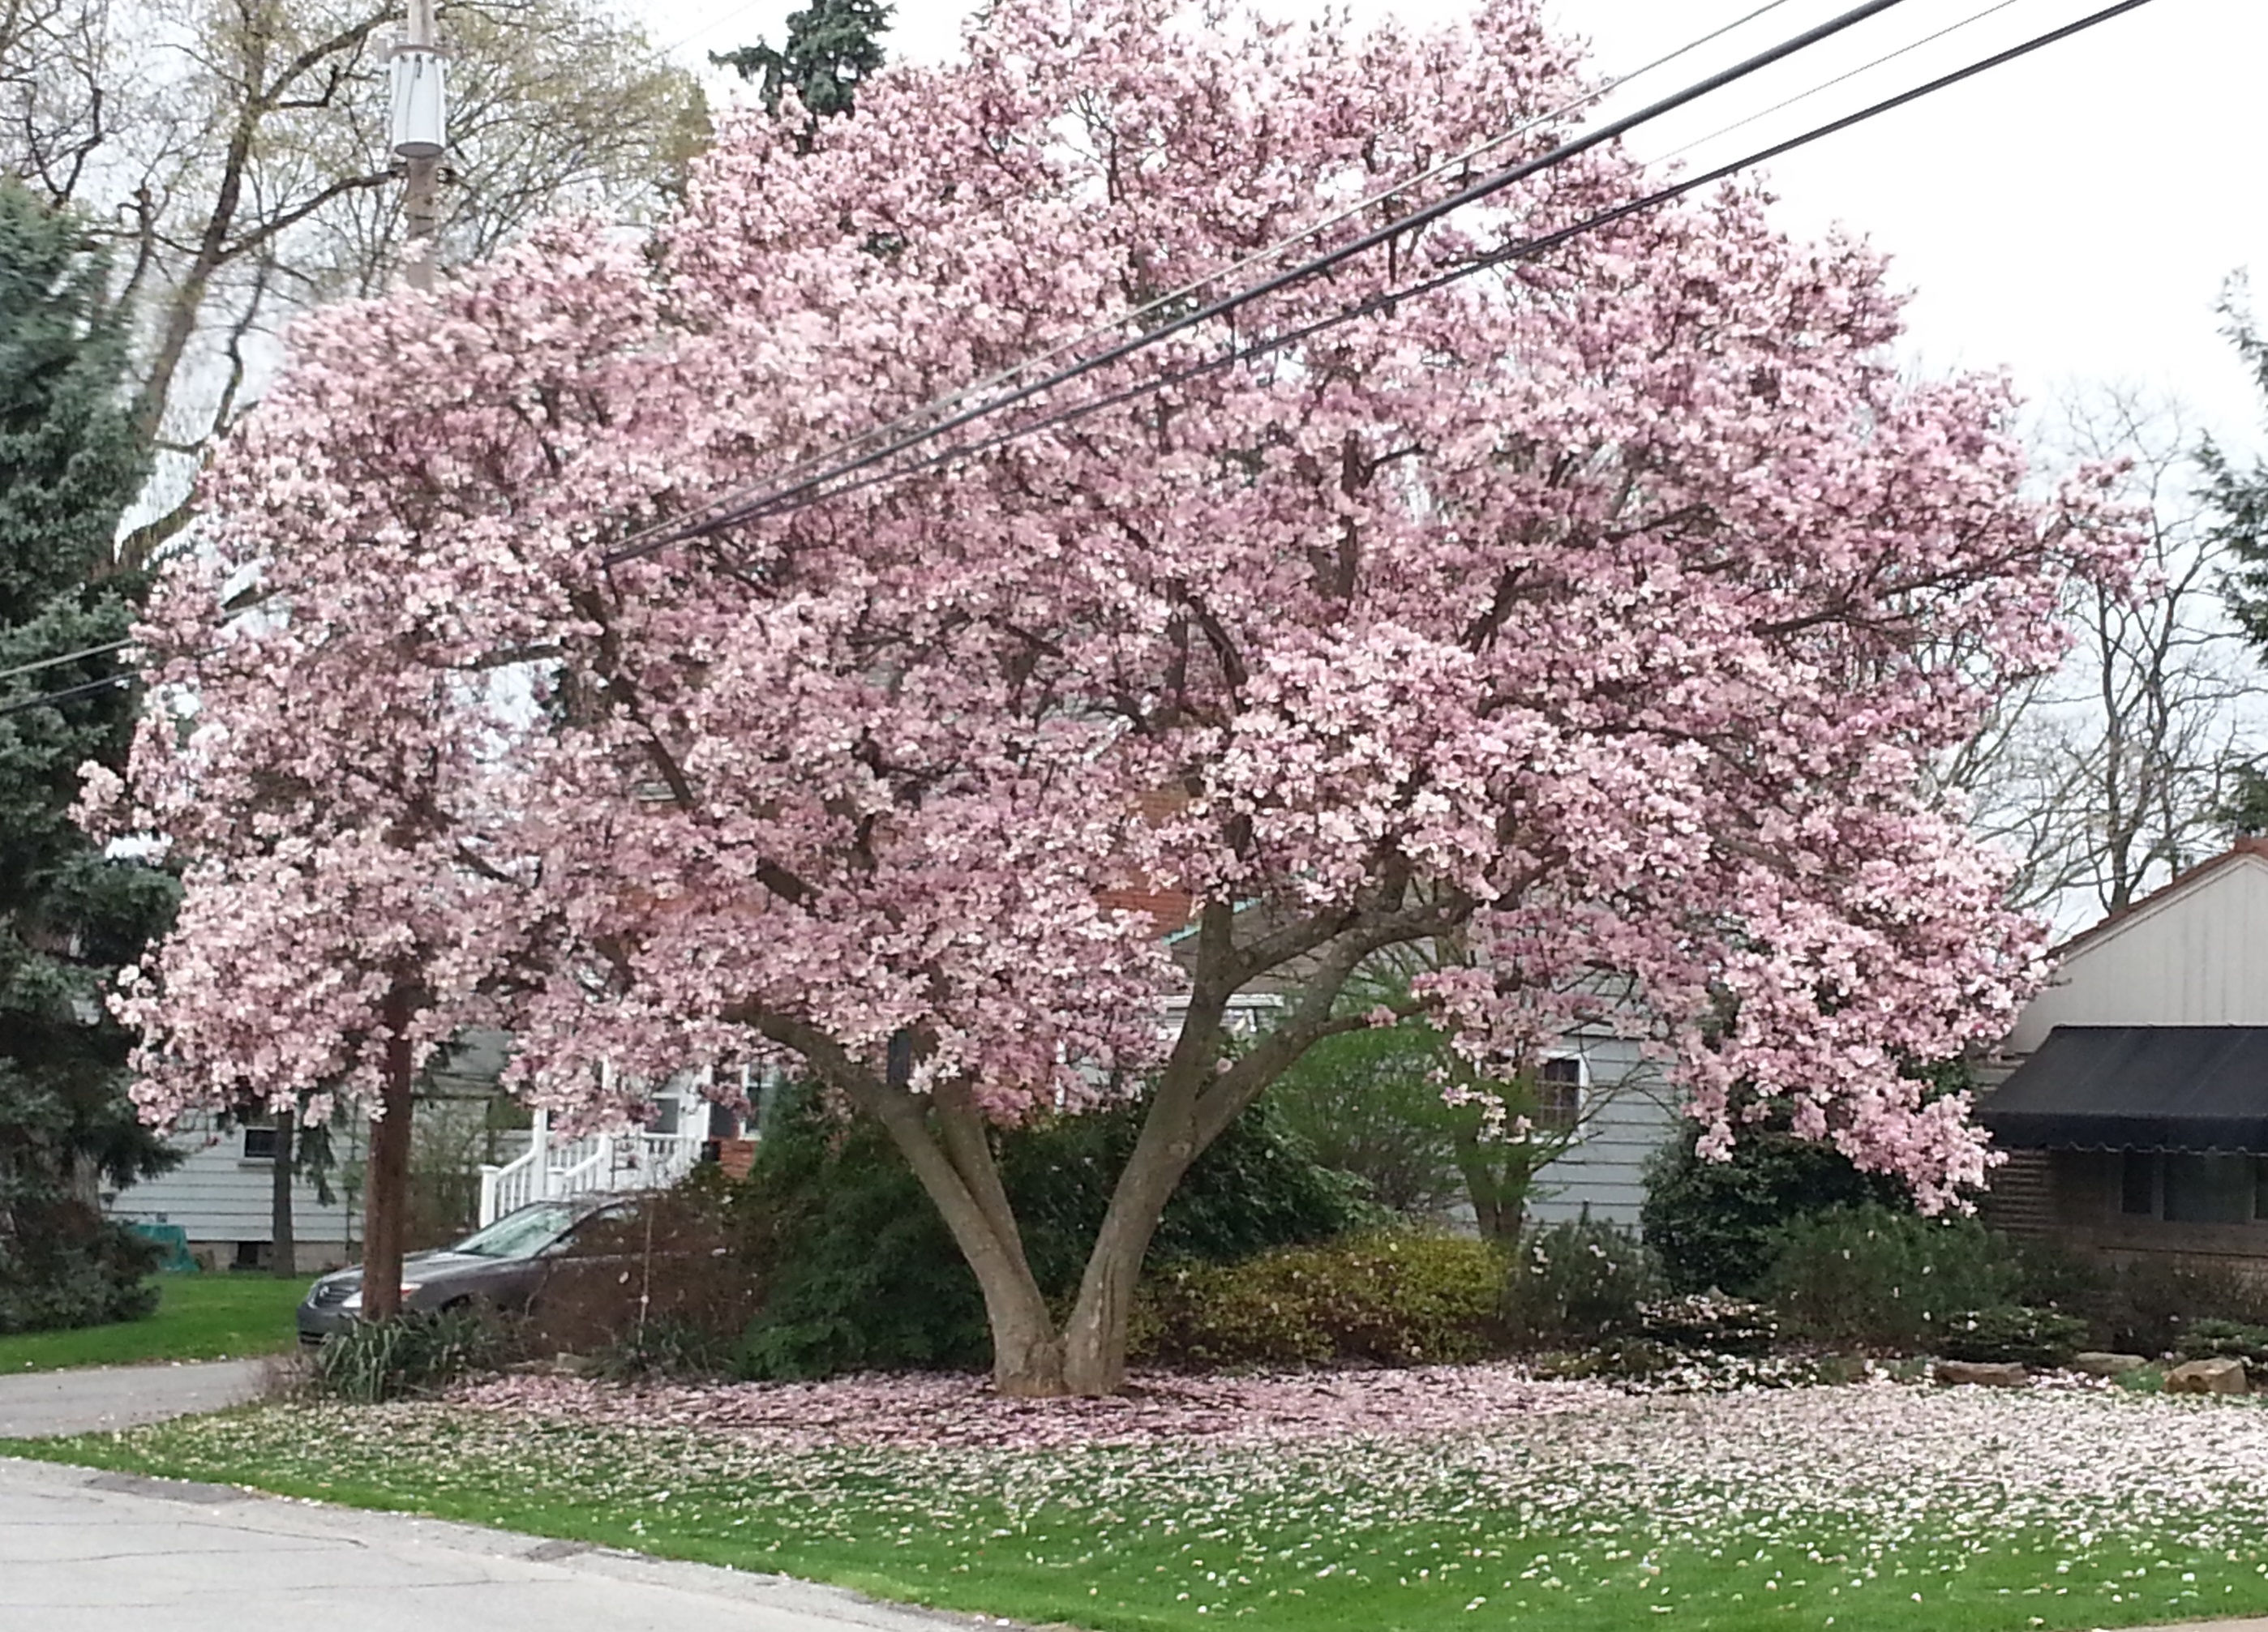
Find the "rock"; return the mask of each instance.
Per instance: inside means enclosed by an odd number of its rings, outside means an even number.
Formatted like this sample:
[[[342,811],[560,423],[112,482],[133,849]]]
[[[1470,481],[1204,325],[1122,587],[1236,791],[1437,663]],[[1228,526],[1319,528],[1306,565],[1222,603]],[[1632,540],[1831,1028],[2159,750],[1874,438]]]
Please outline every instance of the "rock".
[[[2210,1394],[2245,1394],[2248,1387],[2244,1361],[2235,1357],[2226,1356],[2190,1361],[2168,1371],[2164,1385],[2168,1393]]]
[[[2091,1376],[2113,1378],[2139,1370],[2147,1364],[2145,1357],[2138,1355],[2096,1351],[2084,1351],[2076,1355],[2072,1361],[2072,1369]]]
[[[1952,1361],[1938,1361],[1933,1371],[1938,1381],[1949,1385],[1972,1385],[1998,1387],[2022,1387],[2029,1382],[2029,1372],[2023,1365],[2011,1363],[1983,1363]]]

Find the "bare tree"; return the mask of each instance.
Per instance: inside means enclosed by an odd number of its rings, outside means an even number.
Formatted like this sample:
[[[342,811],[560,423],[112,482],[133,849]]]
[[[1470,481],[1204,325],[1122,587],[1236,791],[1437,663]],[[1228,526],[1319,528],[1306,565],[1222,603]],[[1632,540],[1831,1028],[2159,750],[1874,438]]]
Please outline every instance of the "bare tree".
[[[2220,844],[2231,782],[2254,731],[2259,685],[2219,598],[2222,562],[2206,522],[2192,430],[2177,407],[2131,388],[2110,388],[2066,401],[2046,442],[2058,464],[2123,463],[2123,495],[2140,519],[2146,545],[2132,592],[2081,585],[2066,613],[2075,645],[2059,672],[2020,694],[2000,699],[1989,724],[1946,770],[1947,779],[1971,794],[1977,825],[2020,858],[2016,892],[2023,903],[2056,912],[2116,912]]]
[[[254,401],[277,354],[276,336],[291,314],[327,298],[381,291],[396,268],[402,193],[386,143],[387,48],[402,16],[396,0],[0,0],[0,165],[107,223],[122,242],[120,298],[132,301],[140,323],[138,425],[160,458],[140,523],[121,541],[121,564],[136,566],[188,521],[188,482],[210,444]],[[446,175],[439,253],[445,264],[487,255],[541,217],[576,209],[631,219],[662,202],[707,126],[693,77],[660,59],[643,33],[590,0],[457,0],[439,11],[452,59],[453,145]]]

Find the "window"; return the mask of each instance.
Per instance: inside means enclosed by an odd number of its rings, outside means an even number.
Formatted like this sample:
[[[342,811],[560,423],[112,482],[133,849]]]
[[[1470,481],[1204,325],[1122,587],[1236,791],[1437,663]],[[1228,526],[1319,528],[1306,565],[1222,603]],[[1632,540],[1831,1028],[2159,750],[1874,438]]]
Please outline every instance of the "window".
[[[278,1130],[273,1127],[247,1127],[243,1131],[243,1160],[273,1160],[276,1155]]]
[[[1535,1074],[1535,1107],[1531,1119],[1536,1128],[1557,1131],[1573,1130],[1580,1118],[1584,1073],[1581,1060],[1576,1056],[1545,1059]]]
[[[2120,1209],[2123,1215],[2191,1224],[2240,1224],[2268,1220],[2268,1158],[2242,1153],[2197,1152],[2161,1152],[2129,1150],[2123,1155]]]
[[[2255,1158],[2250,1155],[2176,1152],[2167,1154],[2163,1158],[2163,1217],[2169,1221],[2208,1224],[2243,1224],[2255,1217],[2257,1185]]]
[[[2122,1181],[2122,1213],[2154,1217],[2156,1213],[2156,1176],[2157,1158],[2154,1151],[2129,1150],[2124,1153]]]

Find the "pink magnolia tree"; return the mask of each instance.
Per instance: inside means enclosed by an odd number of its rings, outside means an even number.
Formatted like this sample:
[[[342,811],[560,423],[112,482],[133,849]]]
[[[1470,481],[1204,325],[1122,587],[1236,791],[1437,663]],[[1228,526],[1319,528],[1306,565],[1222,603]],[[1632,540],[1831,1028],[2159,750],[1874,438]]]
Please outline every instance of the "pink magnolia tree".
[[[951,68],[891,70],[804,146],[798,112],[732,121],[650,244],[575,224],[428,298],[330,310],[299,328],[293,366],[210,490],[232,568],[288,584],[288,661],[254,662],[185,610],[151,636],[243,767],[217,783],[193,735],[152,730],[134,775],[177,793],[154,816],[202,856],[181,930],[134,1011],[154,1029],[149,1104],[186,1103],[269,1034],[204,971],[267,955],[227,926],[275,917],[342,992],[273,1081],[371,1024],[383,982],[350,959],[354,892],[423,888],[430,990],[470,990],[509,962],[524,1092],[569,1115],[593,1116],[589,1058],[664,1069],[704,1055],[781,1058],[885,1128],[934,1201],[983,1290],[1005,1391],[1102,1393],[1122,1378],[1130,1298],[1160,1211],[1195,1157],[1318,1039],[1395,1018],[1346,1000],[1365,961],[1399,946],[1457,949],[1410,995],[1478,1066],[1517,1071],[1578,1021],[1639,1035],[1686,1089],[1704,1146],[1720,1151],[1762,1106],[1945,1207],[1986,1172],[1962,1097],[1933,1099],[1901,1069],[1997,1036],[2040,974],[2038,928],[2002,907],[2003,862],[1971,842],[1926,775],[1996,688],[2055,659],[2057,599],[2070,575],[2118,570],[2087,491],[2033,503],[1997,380],[1901,381],[1890,360],[1899,301],[1863,246],[1789,242],[1744,188],[1660,210],[1032,436],[609,567],[621,540],[1220,266],[1574,94],[1580,65],[1526,0],[1498,0],[1439,37],[1226,25],[1150,0],[1001,0]],[[1057,408],[1190,364],[1629,198],[1645,184],[1632,160],[1602,150],[1240,314],[1237,333],[1189,333],[1049,400]],[[1142,1084],[1146,1118],[1065,1320],[1041,1296],[995,1163],[992,1128],[1089,1105]],[[254,853],[302,839],[306,820],[335,881],[306,899],[201,906]],[[1171,956],[1152,916],[1108,905],[1134,889],[1194,904]],[[317,792],[263,837],[264,776],[301,774]],[[1280,993],[1271,1026],[1232,1048],[1231,999]],[[446,795],[363,776],[368,756],[431,766]],[[166,607],[212,606],[192,581]]]

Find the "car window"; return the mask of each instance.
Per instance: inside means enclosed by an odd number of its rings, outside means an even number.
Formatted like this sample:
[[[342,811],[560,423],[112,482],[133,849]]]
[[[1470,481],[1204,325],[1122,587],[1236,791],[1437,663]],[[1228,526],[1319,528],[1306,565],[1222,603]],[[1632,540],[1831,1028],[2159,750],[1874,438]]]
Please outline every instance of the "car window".
[[[536,1203],[512,1212],[456,1243],[449,1250],[454,1253],[499,1260],[514,1260],[534,1256],[558,1239],[577,1220],[578,1209],[565,1203]]]

